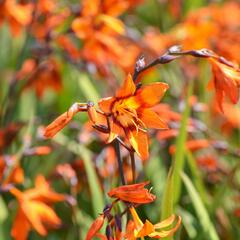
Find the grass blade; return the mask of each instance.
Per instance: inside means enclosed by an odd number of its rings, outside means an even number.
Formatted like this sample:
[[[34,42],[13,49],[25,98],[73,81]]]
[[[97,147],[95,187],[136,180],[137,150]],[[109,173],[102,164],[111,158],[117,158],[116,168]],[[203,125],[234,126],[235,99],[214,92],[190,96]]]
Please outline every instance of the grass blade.
[[[202,180],[201,173],[198,168],[196,162],[196,161],[193,156],[191,152],[188,151],[187,154],[187,162],[192,174],[194,183],[195,183],[196,188],[198,191],[201,198],[204,203],[205,204],[209,204],[209,197],[205,188],[204,184]]]
[[[181,177],[185,186],[190,197],[198,218],[203,230],[203,233],[206,237],[206,239],[213,240],[219,240],[219,238],[213,224],[212,223],[207,211],[198,193],[189,177],[185,174],[183,173],[181,173]]]
[[[173,202],[174,200],[174,205],[176,205],[180,197],[181,191],[181,181],[180,174],[182,171],[184,166],[185,160],[186,149],[185,148],[185,144],[187,137],[187,125],[190,112],[191,109],[189,105],[189,98],[192,94],[193,85],[193,81],[191,81],[188,86],[187,97],[185,101],[185,108],[182,116],[180,130],[179,129],[179,134],[176,140],[176,150],[174,156],[173,167],[174,197]]]

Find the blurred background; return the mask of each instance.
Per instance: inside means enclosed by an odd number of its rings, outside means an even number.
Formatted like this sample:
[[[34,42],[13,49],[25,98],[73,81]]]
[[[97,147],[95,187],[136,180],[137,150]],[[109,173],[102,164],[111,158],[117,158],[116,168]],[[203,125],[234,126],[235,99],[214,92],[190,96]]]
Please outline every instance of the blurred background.
[[[0,6],[0,240],[17,239],[14,229],[20,232],[20,228],[16,227],[16,213],[21,201],[9,190],[14,187],[24,193],[36,185],[35,180],[38,175],[44,176],[54,191],[65,196],[64,200],[57,200],[54,209],[62,223],[55,226],[48,225],[46,234],[42,234],[32,225],[25,239],[84,239],[89,228],[94,220],[103,210],[104,206],[112,201],[106,194],[110,189],[120,185],[118,167],[113,146],[106,143],[107,136],[93,129],[86,113],[78,113],[66,128],[50,140],[43,137],[44,128],[58,116],[68,110],[73,103],[92,101],[96,107],[100,98],[114,95],[128,73],[133,73],[136,60],[144,55],[146,64],[162,55],[172,46],[181,45],[183,50],[207,48],[238,66],[240,59],[240,5],[238,1],[174,0],[102,0],[65,1],[43,0],[36,1],[18,0],[2,0]],[[143,73],[138,81],[144,84],[161,81],[169,84],[169,89],[155,110],[168,125],[169,130],[149,130],[150,156],[145,162],[136,156],[136,170],[137,182],[150,181],[152,191],[157,197],[156,202],[137,208],[142,220],[147,218],[154,222],[164,219],[172,212],[182,217],[182,223],[175,236],[167,239],[222,240],[240,239],[240,139],[239,135],[240,119],[240,106],[225,98],[221,109],[212,83],[213,77],[211,65],[207,59],[187,56],[172,62],[152,68]],[[127,182],[131,183],[131,165],[127,150],[121,147],[124,172]],[[172,183],[169,170],[174,161],[179,163],[178,168],[182,173]],[[119,204],[117,211],[124,209],[123,204]],[[240,86],[239,74],[235,85]]]

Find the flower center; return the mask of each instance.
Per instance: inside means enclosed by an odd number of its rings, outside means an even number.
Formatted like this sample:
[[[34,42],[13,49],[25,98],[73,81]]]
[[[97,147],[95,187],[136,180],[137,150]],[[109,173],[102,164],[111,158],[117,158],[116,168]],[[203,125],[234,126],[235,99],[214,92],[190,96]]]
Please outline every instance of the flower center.
[[[129,127],[134,126],[138,132],[139,129],[145,128],[145,126],[143,122],[138,118],[136,110],[134,108],[130,108],[126,103],[126,100],[123,99],[123,100],[116,101],[112,109],[113,115],[118,122],[124,127]]]

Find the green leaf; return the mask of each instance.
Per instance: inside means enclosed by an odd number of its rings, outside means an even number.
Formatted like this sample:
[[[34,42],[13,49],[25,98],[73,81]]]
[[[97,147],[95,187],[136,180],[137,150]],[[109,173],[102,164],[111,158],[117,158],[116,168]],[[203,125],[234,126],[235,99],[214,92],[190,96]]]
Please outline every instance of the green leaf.
[[[4,225],[4,221],[8,218],[8,210],[6,205],[2,197],[0,197],[0,210],[1,208],[0,213],[0,239],[5,239],[5,233],[4,229],[5,229]]]
[[[2,198],[1,196],[0,198],[0,210],[1,208],[0,215],[0,224],[4,222],[8,216],[8,212],[7,207],[3,199]]]
[[[214,240],[219,240],[219,238],[213,224],[203,203],[199,195],[192,182],[188,176],[182,172],[181,175],[181,177],[185,186],[190,197],[195,210],[198,217],[198,219],[202,227],[203,231],[203,235],[205,235],[205,239]]]
[[[201,198],[204,203],[209,205],[209,200],[210,200],[206,190],[204,184],[202,180],[201,173],[198,168],[196,162],[196,161],[193,156],[191,152],[189,151],[187,151],[187,162],[193,176],[193,180]]]
[[[195,225],[196,221],[195,217],[189,212],[185,210],[182,208],[178,207],[178,210],[179,214],[182,218],[182,223],[190,239],[193,239],[197,237],[198,233]]]
[[[176,205],[180,197],[181,191],[181,182],[180,175],[179,175],[182,170],[184,166],[185,154],[185,144],[187,136],[187,128],[188,118],[190,114],[190,107],[188,103],[188,100],[192,93],[193,83],[191,82],[188,87],[188,92],[187,97],[185,101],[185,107],[183,115],[181,121],[181,125],[179,134],[177,139],[176,140],[176,151],[174,156],[174,160],[168,174],[168,176],[163,197],[162,208],[162,212],[161,219],[163,220],[168,217],[174,212],[174,208]],[[173,239],[172,235],[171,237],[165,238],[167,240]]]
[[[170,168],[167,178],[165,189],[163,196],[162,207],[162,211],[161,220],[163,220],[170,216],[173,212],[173,197],[174,189],[173,182],[173,178],[172,174],[173,174],[172,168]]]
[[[176,205],[180,197],[181,193],[181,184],[180,173],[182,172],[185,162],[185,155],[186,153],[185,144],[187,137],[187,126],[191,108],[190,109],[189,102],[189,98],[192,94],[193,86],[193,81],[191,81],[188,86],[187,96],[185,102],[185,108],[182,116],[179,134],[176,140],[176,150],[174,156],[173,166],[174,196],[174,205]]]

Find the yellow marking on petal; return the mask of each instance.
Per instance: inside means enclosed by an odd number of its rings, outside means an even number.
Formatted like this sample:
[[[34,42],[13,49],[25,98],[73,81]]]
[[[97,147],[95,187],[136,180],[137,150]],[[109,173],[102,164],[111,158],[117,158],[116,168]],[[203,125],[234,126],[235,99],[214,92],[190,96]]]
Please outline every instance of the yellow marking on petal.
[[[136,229],[137,231],[142,228],[143,224],[136,211],[134,207],[130,207],[130,209],[129,209],[133,218],[134,224],[135,222]]]

